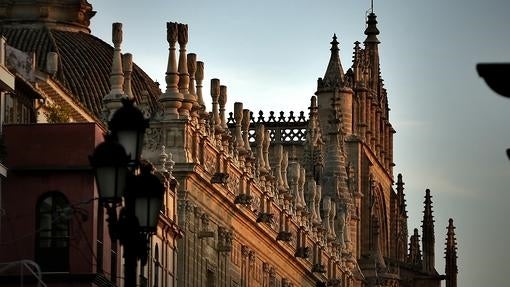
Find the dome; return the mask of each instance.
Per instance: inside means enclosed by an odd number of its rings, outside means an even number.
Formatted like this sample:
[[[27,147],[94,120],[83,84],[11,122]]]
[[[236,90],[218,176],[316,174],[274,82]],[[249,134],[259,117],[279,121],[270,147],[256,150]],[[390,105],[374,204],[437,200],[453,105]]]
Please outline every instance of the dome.
[[[24,0],[20,1],[1,1],[0,6],[0,34],[6,37],[8,45],[26,52],[34,52],[36,57],[36,65],[39,70],[45,71],[47,54],[51,52],[56,52],[59,58],[58,69],[53,78],[63,89],[69,91],[76,101],[81,104],[93,114],[100,118],[102,106],[102,99],[110,90],[109,78],[113,54],[113,47],[102,40],[90,34],[89,26],[89,20],[95,13],[89,3],[84,0],[73,0],[47,1]],[[153,108],[161,92],[158,86],[138,65],[133,64],[132,78],[131,82],[133,94],[137,102],[141,101],[142,94],[148,94],[150,104]],[[41,10],[47,10],[52,21],[42,17],[37,18],[33,14],[33,6],[36,2]],[[59,11],[53,13],[54,8]],[[23,13],[24,8],[28,11]],[[70,15],[75,15],[73,19]]]

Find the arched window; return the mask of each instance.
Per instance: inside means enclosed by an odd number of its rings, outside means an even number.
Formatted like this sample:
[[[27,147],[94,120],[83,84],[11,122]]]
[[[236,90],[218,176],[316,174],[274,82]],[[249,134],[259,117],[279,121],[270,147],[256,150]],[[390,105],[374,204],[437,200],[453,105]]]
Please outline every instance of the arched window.
[[[39,265],[42,271],[47,272],[64,272],[69,271],[69,203],[65,196],[59,192],[48,192],[39,198],[36,208],[36,226],[37,230],[35,251],[36,261]]]

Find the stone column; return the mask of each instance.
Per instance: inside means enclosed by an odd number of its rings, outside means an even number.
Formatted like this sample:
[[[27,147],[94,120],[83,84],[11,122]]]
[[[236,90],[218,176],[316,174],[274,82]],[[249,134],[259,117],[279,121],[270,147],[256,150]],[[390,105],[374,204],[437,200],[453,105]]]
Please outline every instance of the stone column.
[[[131,86],[131,75],[133,70],[132,63],[132,54],[128,53],[122,55],[122,64],[124,76],[124,91],[128,98],[130,99],[134,99]]]
[[[121,100],[124,95],[123,87],[124,79],[122,68],[121,50],[122,36],[122,23],[112,23],[112,41],[114,45],[114,49],[110,77],[110,92],[103,98],[103,102],[105,109],[105,120],[109,120],[114,111],[122,106]]]
[[[166,84],[166,88],[165,92],[161,95],[159,100],[163,106],[164,112],[163,119],[167,120],[170,119],[175,119],[179,118],[178,109],[182,106],[183,95],[180,93],[178,88],[179,76],[177,68],[176,49],[175,45],[177,41],[178,35],[178,23],[172,22],[167,22],[167,40],[169,44],[169,54],[166,74],[165,79]]]
[[[178,24],[178,32],[179,54],[179,66],[178,64],[179,81],[178,83],[179,91],[183,96],[182,104],[178,111],[180,116],[184,118],[189,118],[191,109],[193,105],[193,96],[189,92],[189,76],[187,62],[186,46],[188,41],[188,26],[185,24]]]

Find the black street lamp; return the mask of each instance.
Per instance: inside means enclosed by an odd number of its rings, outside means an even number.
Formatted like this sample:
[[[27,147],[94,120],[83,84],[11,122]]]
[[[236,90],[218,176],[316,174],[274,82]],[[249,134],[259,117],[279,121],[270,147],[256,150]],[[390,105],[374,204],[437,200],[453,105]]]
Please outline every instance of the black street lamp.
[[[508,81],[510,77],[510,63],[479,63],[476,67],[479,76],[483,78],[488,86],[495,92],[500,95],[505,97],[510,98],[510,85]],[[508,158],[510,159],[510,149],[507,149],[506,152]]]
[[[488,86],[495,92],[500,95],[506,97],[510,97],[510,85],[508,82],[510,75],[510,63],[479,63],[476,67],[479,76],[483,78]]]
[[[90,160],[95,174],[100,200],[107,210],[110,236],[114,243],[117,239],[124,248],[124,279],[126,287],[136,287],[136,273],[138,258],[144,266],[147,261],[147,257],[149,238],[156,230],[159,213],[163,202],[164,187],[159,178],[152,173],[153,167],[148,163],[141,163],[140,158],[145,130],[148,124],[140,110],[136,108],[131,100],[124,100],[122,107],[115,112],[109,124],[111,134],[105,136],[105,141],[97,146]],[[122,206],[117,216],[118,206]]]

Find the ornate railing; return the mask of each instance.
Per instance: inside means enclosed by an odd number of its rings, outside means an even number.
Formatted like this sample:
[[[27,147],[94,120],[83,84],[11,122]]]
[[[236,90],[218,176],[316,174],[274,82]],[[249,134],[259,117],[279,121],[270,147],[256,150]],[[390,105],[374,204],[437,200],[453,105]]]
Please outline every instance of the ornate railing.
[[[308,125],[308,120],[305,116],[302,110],[297,117],[292,110],[289,113],[287,117],[283,111],[279,112],[279,116],[276,116],[274,111],[270,111],[266,120],[263,111],[259,111],[257,117],[254,117],[253,112],[250,112],[249,141],[254,143],[255,139],[255,128],[259,125],[263,125],[269,132],[272,143],[293,144],[297,144],[304,143],[306,139],[306,129]],[[235,127],[235,121],[233,117],[233,113],[229,113],[227,121],[228,126],[232,131]]]

